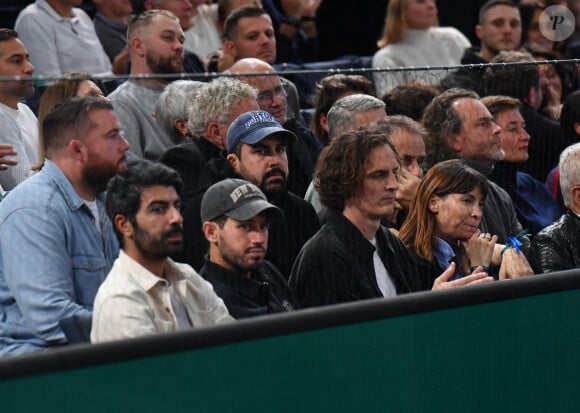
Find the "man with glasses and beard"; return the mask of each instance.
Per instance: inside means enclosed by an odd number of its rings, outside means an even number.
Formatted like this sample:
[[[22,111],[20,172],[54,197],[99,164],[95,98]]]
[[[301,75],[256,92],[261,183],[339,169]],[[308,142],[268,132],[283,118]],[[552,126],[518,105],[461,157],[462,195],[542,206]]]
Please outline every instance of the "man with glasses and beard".
[[[155,118],[155,106],[166,85],[171,81],[165,78],[146,77],[141,79],[130,79],[123,83],[108,96],[113,103],[125,136],[131,145],[131,153],[139,158],[143,158],[155,161],[168,149],[174,145],[172,139],[158,125]],[[184,35],[177,18],[173,13],[165,10],[149,10],[135,17],[129,27],[127,34],[131,67],[130,76],[142,75],[177,74],[184,72],[184,50],[183,45]]]
[[[250,182],[259,187],[266,196],[269,202],[281,209],[285,219],[273,222],[270,228],[266,259],[274,264],[287,279],[294,259],[304,244],[318,229],[320,225],[313,207],[301,198],[288,191],[286,184],[289,171],[286,147],[296,138],[293,133],[283,128],[273,116],[264,111],[250,111],[238,117],[229,128],[226,142],[227,158],[215,158],[210,161],[201,175],[200,182],[207,182],[203,187],[208,188],[212,184],[224,178],[241,178]],[[195,268],[202,268],[204,255],[207,251],[207,241],[201,230],[202,225],[200,211],[202,192],[191,203],[184,213],[185,245],[185,260]]]
[[[57,106],[46,116],[43,126],[46,160],[42,170],[18,185],[0,204],[0,313],[0,356],[21,354],[66,344],[68,340],[61,326],[62,321],[76,318],[90,320],[95,296],[118,254],[119,247],[110,222],[105,213],[103,192],[110,178],[126,169],[126,155],[129,145],[120,133],[120,125],[110,103],[98,97],[74,97]]]
[[[169,256],[182,248],[183,229],[179,193],[183,186],[177,172],[161,164],[148,161],[137,161],[129,166],[126,172],[113,178],[107,188],[106,209],[122,249],[105,281],[100,287],[95,300],[91,337],[91,342],[99,342],[130,338],[228,322],[232,320],[222,300],[216,295],[211,286],[188,265],[175,263]]]

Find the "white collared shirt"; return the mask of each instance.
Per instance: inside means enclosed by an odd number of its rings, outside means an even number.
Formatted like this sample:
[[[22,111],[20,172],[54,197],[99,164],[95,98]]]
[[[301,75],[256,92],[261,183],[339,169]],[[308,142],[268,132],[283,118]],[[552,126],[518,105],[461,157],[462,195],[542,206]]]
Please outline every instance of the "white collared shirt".
[[[99,289],[95,299],[91,337],[91,342],[102,342],[180,330],[180,324],[171,301],[172,288],[183,306],[190,323],[193,327],[201,327],[233,321],[222,299],[217,296],[212,286],[193,270],[189,265],[176,263],[168,258],[167,263],[169,281],[153,274],[121,250],[119,255],[106,279]]]

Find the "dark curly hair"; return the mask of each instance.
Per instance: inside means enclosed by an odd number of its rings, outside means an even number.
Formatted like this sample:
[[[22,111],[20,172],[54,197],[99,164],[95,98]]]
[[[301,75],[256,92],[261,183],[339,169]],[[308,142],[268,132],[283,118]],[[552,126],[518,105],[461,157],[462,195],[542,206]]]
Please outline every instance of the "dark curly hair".
[[[321,202],[331,210],[342,212],[346,201],[352,198],[363,180],[366,164],[372,150],[383,145],[387,145],[396,153],[386,133],[371,132],[364,126],[356,131],[348,132],[331,141],[329,145],[323,149],[317,164],[314,176],[314,185],[319,193]]]

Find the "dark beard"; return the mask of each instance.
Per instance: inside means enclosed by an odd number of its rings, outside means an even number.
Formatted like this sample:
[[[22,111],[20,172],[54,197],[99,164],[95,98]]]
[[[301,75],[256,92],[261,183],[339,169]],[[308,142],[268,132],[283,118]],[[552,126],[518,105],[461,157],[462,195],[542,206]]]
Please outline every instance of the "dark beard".
[[[155,259],[163,259],[174,254],[182,251],[183,243],[168,245],[166,240],[173,235],[183,233],[183,229],[179,224],[174,224],[170,230],[162,234],[160,238],[155,240],[150,238],[146,244],[143,240],[147,238],[148,234],[144,231],[135,222],[135,227],[134,242],[137,249],[142,255],[144,257]]]
[[[287,177],[283,170],[278,167],[276,167],[266,173],[263,178],[261,183],[260,183],[259,187],[268,199],[277,197],[282,193],[286,192],[287,184]],[[269,177],[273,176],[276,175],[282,175],[283,179],[278,188],[273,190],[267,189],[265,183]]]
[[[173,57],[169,58],[164,57],[156,61],[155,62],[149,54],[146,57],[146,61],[149,68],[152,74],[164,74],[179,73],[183,72],[183,61],[180,67],[176,68],[172,65],[172,61]]]

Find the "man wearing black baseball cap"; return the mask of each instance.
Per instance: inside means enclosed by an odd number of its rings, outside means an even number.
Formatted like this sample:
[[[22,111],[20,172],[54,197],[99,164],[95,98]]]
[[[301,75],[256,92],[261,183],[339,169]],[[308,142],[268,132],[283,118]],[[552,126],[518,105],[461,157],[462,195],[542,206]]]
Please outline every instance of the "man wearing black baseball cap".
[[[265,259],[267,249],[269,226],[272,220],[283,219],[283,213],[279,208],[268,202],[265,195],[255,185],[240,179],[226,179],[211,186],[204,195],[201,204],[201,219],[203,223],[203,232],[210,245],[209,252],[205,257],[200,274],[213,285],[215,291],[224,301],[231,315],[235,318],[241,318],[293,310],[287,282],[276,267]]]
[[[288,144],[295,139],[295,135],[282,127],[274,117],[265,111],[250,111],[239,116],[228,129],[226,144],[228,154],[226,158],[215,158],[207,164],[200,180],[206,182],[207,187],[225,178],[241,178],[250,182],[262,190],[268,201],[281,209],[284,214],[284,219],[272,223],[266,258],[274,264],[287,279],[294,260],[303,245],[320,227],[315,211],[308,202],[288,191],[286,183],[289,173],[286,149]],[[207,251],[207,242],[201,230],[201,193],[191,203],[184,213],[185,255],[183,259],[199,270],[203,264],[203,256]]]

